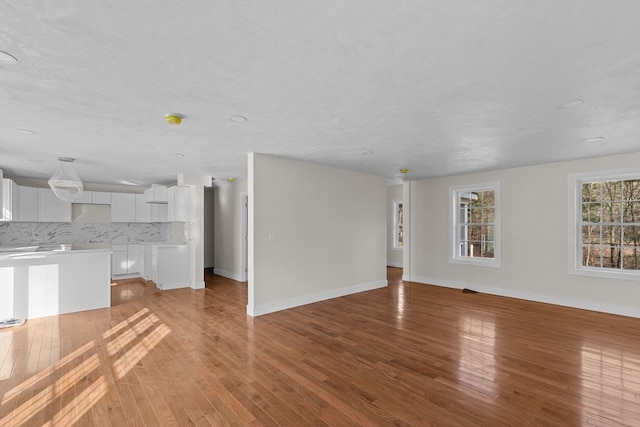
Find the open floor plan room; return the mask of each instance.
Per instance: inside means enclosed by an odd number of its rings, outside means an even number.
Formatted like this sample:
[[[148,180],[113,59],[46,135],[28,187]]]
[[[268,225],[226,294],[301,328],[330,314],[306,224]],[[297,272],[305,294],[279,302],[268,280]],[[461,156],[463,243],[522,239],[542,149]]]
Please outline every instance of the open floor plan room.
[[[338,298],[254,318],[246,316],[247,284],[208,274],[204,292],[187,288],[164,291],[141,279],[122,280],[112,285],[112,308],[28,320],[23,326],[0,330],[0,426],[80,425],[275,426],[333,425],[385,426],[461,425],[466,426],[569,425],[632,426],[640,419],[640,335],[638,319],[401,281],[401,269],[389,268],[389,287]]]

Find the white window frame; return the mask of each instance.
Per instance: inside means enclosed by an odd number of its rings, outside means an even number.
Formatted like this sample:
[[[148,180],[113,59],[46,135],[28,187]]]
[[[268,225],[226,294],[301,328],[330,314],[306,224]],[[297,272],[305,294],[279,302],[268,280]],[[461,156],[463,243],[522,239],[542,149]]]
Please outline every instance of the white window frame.
[[[394,250],[403,251],[403,246],[399,246],[398,225],[399,218],[398,217],[398,205],[403,205],[403,211],[404,209],[403,200],[392,200],[393,218],[392,228],[393,240],[393,245],[392,249]],[[404,219],[404,212],[403,217]]]
[[[640,179],[640,168],[624,169],[568,174],[568,272],[572,275],[576,275],[636,281],[640,280],[640,270],[634,271],[608,268],[604,267],[586,267],[582,265],[582,231],[580,231],[582,210],[581,189],[583,182],[620,180],[633,179]]]
[[[449,260],[450,263],[455,263],[488,267],[501,268],[501,183],[498,181],[492,182],[454,186],[449,186],[449,237],[450,235]],[[460,255],[459,248],[459,227],[457,227],[459,211],[459,193],[480,192],[483,191],[493,191],[495,204],[494,209],[494,258],[477,258]]]

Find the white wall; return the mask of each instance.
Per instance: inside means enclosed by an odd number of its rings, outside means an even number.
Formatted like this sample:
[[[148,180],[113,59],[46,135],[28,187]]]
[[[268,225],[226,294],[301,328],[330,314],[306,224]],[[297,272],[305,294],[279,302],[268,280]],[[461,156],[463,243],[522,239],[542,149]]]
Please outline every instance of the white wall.
[[[241,281],[243,276],[242,255],[242,194],[247,194],[247,180],[233,183],[221,183],[214,190],[215,195],[214,218],[214,273],[234,280]]]
[[[627,168],[640,166],[640,153],[630,154],[494,171],[490,172],[441,178],[405,183],[405,211],[410,204],[410,242],[404,249],[410,259],[406,260],[402,279],[457,288],[470,288],[482,292],[606,312],[640,317],[640,284],[633,281],[568,275],[568,174],[573,173]],[[449,236],[448,231],[449,211],[448,186],[480,183],[500,180],[502,188],[502,268],[479,267],[449,263]]]
[[[383,177],[337,169],[314,164],[252,153],[249,158],[249,295],[248,314],[254,316],[335,297],[386,286],[386,183]]]
[[[394,207],[394,201],[398,201],[402,202],[403,198],[403,184],[387,185],[387,266],[398,267],[403,268],[403,249],[394,249],[394,214],[395,216]]]

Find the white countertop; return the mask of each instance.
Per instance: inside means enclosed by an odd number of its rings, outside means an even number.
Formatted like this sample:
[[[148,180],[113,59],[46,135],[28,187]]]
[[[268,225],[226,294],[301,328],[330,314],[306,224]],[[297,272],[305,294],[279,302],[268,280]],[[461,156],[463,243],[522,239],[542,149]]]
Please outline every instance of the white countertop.
[[[110,254],[113,252],[109,249],[87,249],[85,250],[70,250],[48,251],[28,251],[6,252],[0,252],[0,260],[14,260],[25,259],[46,258],[53,257],[74,255],[92,253],[101,253]]]

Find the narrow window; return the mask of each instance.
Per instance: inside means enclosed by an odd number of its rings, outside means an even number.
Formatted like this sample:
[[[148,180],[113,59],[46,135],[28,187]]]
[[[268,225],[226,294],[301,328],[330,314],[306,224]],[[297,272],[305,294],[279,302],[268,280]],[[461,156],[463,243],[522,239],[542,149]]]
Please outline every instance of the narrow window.
[[[489,183],[476,186],[462,186],[450,188],[451,211],[450,232],[451,238],[450,261],[455,262],[489,266],[500,267],[500,183]]]

